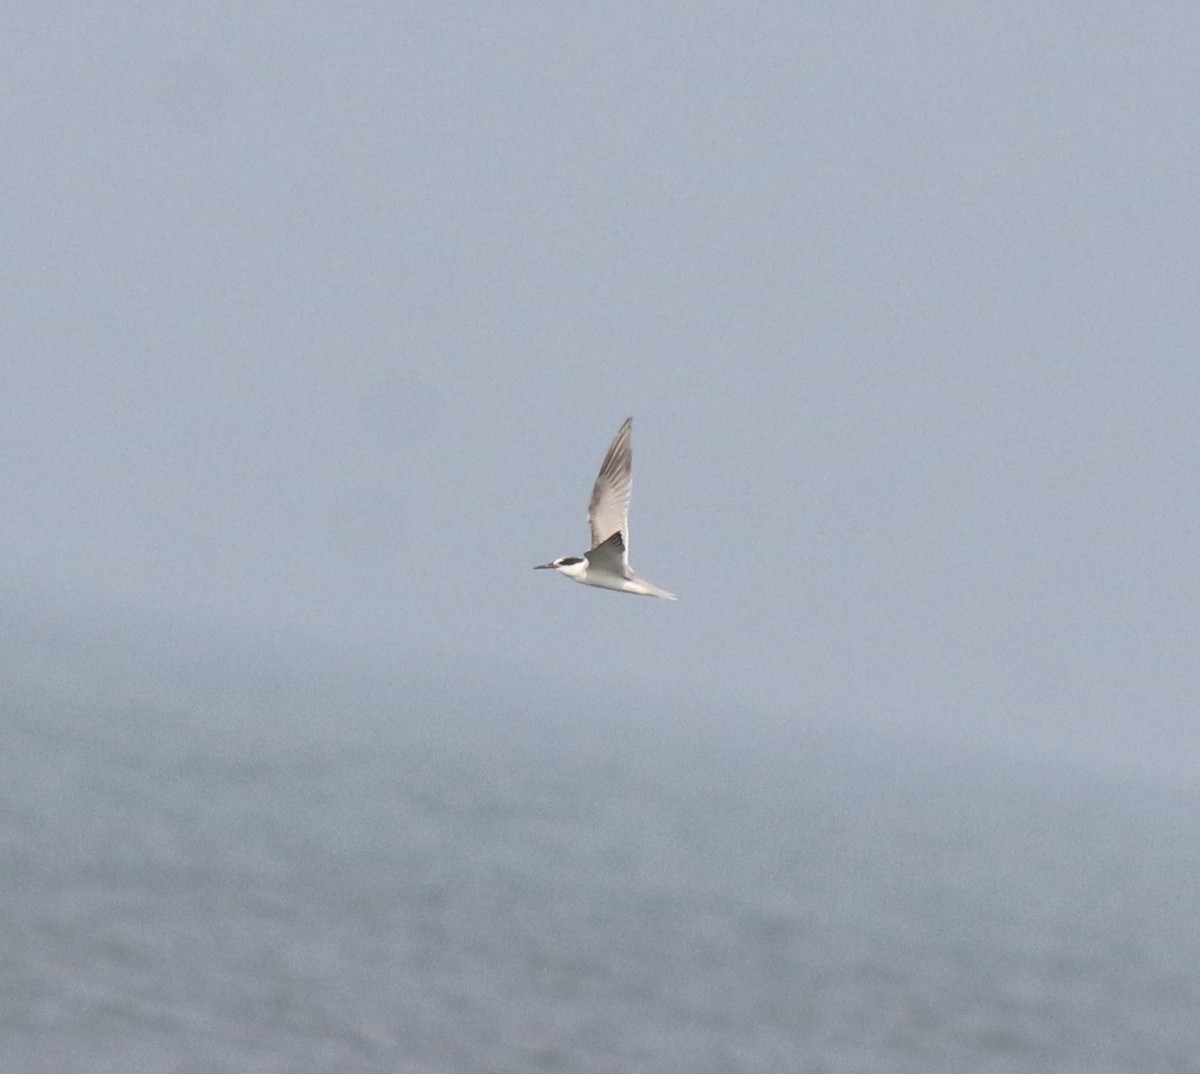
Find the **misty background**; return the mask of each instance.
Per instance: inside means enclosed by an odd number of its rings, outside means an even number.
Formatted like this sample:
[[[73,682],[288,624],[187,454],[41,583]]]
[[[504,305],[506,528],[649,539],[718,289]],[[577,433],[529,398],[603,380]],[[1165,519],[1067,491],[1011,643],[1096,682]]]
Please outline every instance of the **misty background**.
[[[224,1069],[208,1038],[222,1040],[229,1069],[797,1069],[1121,1070],[1184,1069],[1199,1047],[1184,1013],[1200,993],[1190,954],[1198,761],[1200,382],[1200,17],[1189,4],[648,5],[15,4],[0,43],[0,638],[8,761],[6,872],[21,879],[3,920],[25,961],[10,985],[22,1069]],[[490,900],[516,875],[515,904],[532,897],[547,841],[578,873],[532,916],[559,922],[539,943],[629,969],[648,956],[696,981],[718,963],[735,975],[655,1008],[649,967],[609,1013],[642,1042],[556,1032],[598,1016],[593,993],[542,1021],[462,1021],[461,967],[401,958],[409,993],[384,975],[396,875],[481,899],[456,919],[468,966],[512,959],[463,936],[503,934]],[[679,603],[624,598],[530,570],[586,547],[585,503],[607,443],[627,414],[635,416],[631,563]],[[933,1045],[916,1010],[959,1010],[958,954],[917,971],[908,925],[1013,972],[995,1017],[944,1015],[967,1034]],[[219,955],[171,945],[242,914],[247,876],[271,888],[267,951],[234,986]],[[175,869],[204,908],[123,932],[73,886],[120,874],[113,920],[144,920],[149,878]],[[109,969],[133,950],[155,960],[132,993],[77,952],[100,935]],[[180,962],[219,997],[281,988],[266,1007],[159,987]],[[297,911],[291,854],[328,865],[327,887]],[[819,959],[782,923],[800,905],[830,925]],[[398,1029],[383,996],[458,995]],[[899,970],[838,961],[876,931]],[[857,996],[851,1004],[796,1021],[788,996]],[[341,972],[305,946],[348,921]],[[90,1004],[132,1011],[138,1048],[115,1036]],[[678,894],[636,933],[641,885]],[[544,1009],[507,977],[484,1002]],[[992,947],[1015,920],[1034,968]],[[682,1009],[714,1039],[661,1033]],[[889,884],[912,867],[914,925]],[[720,897],[755,924],[713,927]],[[644,939],[677,929],[678,961]],[[294,1013],[328,988],[347,1004]],[[89,983],[62,999],[62,967]],[[876,1033],[880,1008],[908,1029]]]
[[[1186,5],[956,9],[904,5],[666,8],[203,5],[149,18],[140,6],[17,5],[4,38],[2,491],[0,573],[11,598],[75,600],[263,635],[285,632],[378,653],[434,652],[655,686],[685,699],[716,694],[807,720],[878,721],[1164,766],[1197,759],[1197,402],[1200,392],[1196,187],[1197,17]],[[529,571],[533,564],[584,549],[586,496],[608,441],[627,413],[636,416],[632,563],[682,598],[677,607],[614,599]]]

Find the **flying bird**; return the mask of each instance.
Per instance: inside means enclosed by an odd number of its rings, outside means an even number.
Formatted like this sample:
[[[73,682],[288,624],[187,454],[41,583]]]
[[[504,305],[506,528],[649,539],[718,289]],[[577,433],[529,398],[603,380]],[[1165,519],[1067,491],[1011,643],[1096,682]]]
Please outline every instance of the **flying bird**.
[[[533,569],[553,569],[573,580],[584,584],[629,593],[675,600],[676,596],[637,577],[630,568],[628,561],[629,532],[628,513],[632,480],[632,418],[627,418],[612,441],[596,479],[588,509],[591,549],[582,556],[564,556]]]

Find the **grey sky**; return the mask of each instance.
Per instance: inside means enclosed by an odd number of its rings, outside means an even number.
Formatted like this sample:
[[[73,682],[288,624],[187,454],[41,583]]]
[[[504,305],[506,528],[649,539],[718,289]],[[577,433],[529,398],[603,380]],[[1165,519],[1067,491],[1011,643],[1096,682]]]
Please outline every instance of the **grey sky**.
[[[1186,763],[1200,749],[1198,621],[1200,19],[1190,4],[435,5],[17,5],[0,42],[2,117],[0,584],[6,589],[334,640],[384,654],[416,650],[500,659],[534,671],[603,654],[609,671],[678,695],[716,694],[809,720],[859,720],[1050,743],[1054,748]],[[678,605],[616,596],[531,572],[534,564],[584,549],[589,486],[608,441],[628,413],[636,416],[632,559],[640,573],[681,596]]]

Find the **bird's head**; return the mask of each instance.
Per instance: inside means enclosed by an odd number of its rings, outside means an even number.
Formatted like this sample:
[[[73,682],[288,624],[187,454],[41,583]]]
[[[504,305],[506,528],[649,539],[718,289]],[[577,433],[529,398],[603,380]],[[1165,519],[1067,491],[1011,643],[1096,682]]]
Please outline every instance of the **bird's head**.
[[[546,564],[538,565],[533,569],[553,569],[561,572],[572,578],[577,578],[585,572],[587,567],[587,561],[583,557],[575,556],[567,556],[558,558]]]

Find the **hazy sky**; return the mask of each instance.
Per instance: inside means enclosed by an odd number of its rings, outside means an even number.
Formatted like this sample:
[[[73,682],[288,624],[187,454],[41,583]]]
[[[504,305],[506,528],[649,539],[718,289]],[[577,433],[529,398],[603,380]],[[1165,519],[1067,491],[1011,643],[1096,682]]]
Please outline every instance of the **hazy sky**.
[[[711,693],[813,718],[966,729],[986,737],[1040,736],[1065,748],[1176,759],[1197,756],[1200,405],[1200,18],[1194,4],[222,4],[17,4],[7,11],[1,44],[0,588],[212,622],[253,633],[291,632],[397,654],[413,650],[496,658],[530,669],[589,664],[681,696]],[[680,595],[676,605],[587,589],[530,568],[586,547],[586,497],[608,441],[627,414],[635,415],[632,561],[642,575]]]

